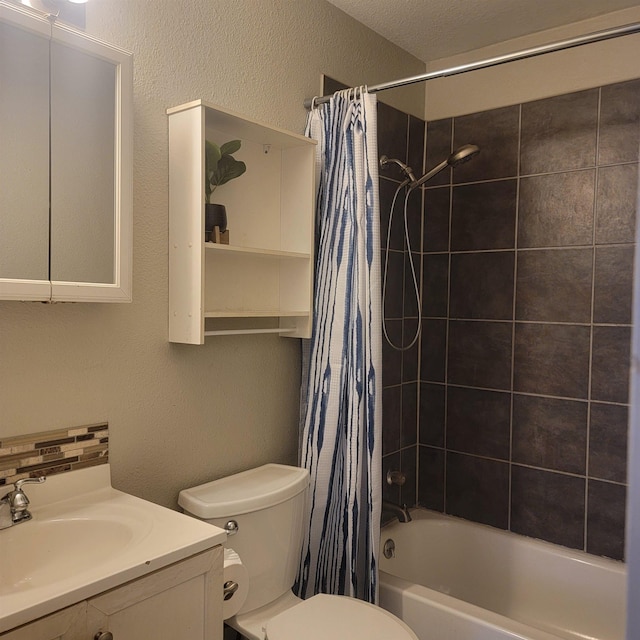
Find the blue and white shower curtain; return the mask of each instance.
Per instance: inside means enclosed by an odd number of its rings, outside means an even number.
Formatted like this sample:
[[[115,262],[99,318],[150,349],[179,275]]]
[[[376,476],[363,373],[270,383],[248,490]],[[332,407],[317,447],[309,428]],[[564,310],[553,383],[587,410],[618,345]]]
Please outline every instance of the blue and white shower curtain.
[[[303,599],[317,593],[343,594],[376,603],[381,501],[381,386],[382,364],[380,246],[376,98],[361,89],[338,92],[329,102],[310,111],[306,134],[318,141],[316,161],[318,191],[316,215],[316,265],[312,340],[303,345],[300,463],[311,475],[308,505],[310,519],[304,540],[296,591]]]

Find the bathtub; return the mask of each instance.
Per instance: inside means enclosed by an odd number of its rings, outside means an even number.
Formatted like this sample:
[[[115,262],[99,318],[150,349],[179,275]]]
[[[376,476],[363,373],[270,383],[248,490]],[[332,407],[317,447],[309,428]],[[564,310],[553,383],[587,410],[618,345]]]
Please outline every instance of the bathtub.
[[[626,570],[624,564],[422,509],[415,509],[412,523],[392,523],[382,529],[380,559],[380,605],[406,622],[422,640],[624,640],[626,600]],[[382,551],[386,540],[394,540],[396,557],[386,559]]]

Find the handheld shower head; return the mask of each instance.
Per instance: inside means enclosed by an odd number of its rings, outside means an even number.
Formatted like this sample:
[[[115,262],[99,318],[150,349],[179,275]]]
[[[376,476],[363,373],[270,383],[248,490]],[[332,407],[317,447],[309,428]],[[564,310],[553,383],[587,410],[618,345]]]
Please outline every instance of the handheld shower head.
[[[477,145],[470,144],[466,144],[456,150],[448,157],[447,162],[450,166],[455,167],[470,160],[481,151]]]
[[[455,167],[470,160],[479,153],[480,149],[477,145],[467,144],[459,148],[447,157],[448,158],[433,168],[418,180],[414,180],[409,186],[413,189],[420,186],[432,178],[441,171],[450,166]]]

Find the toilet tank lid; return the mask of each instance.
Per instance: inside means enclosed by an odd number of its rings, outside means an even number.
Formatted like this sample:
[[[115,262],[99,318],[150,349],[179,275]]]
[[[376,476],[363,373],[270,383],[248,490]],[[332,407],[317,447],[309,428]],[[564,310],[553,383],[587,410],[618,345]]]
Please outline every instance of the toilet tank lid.
[[[262,466],[181,491],[178,500],[179,505],[187,512],[202,519],[209,519],[229,517],[263,509],[284,502],[305,490],[309,482],[309,474],[306,469],[278,464],[267,464]]]

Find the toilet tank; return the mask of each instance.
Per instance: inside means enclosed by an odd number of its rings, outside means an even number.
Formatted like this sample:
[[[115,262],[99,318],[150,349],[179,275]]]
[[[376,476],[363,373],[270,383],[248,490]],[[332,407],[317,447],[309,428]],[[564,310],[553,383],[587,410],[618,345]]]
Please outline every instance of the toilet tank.
[[[299,563],[303,532],[309,474],[306,469],[278,464],[269,464],[217,480],[180,492],[178,502],[185,512],[217,526],[223,528],[230,519],[238,523],[238,533],[228,536],[225,546],[234,549],[239,555],[249,574],[249,589],[247,599],[238,613],[242,614],[270,603],[291,589],[294,583]]]

